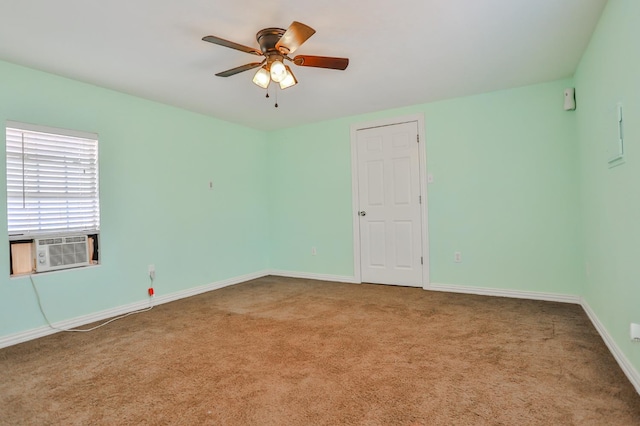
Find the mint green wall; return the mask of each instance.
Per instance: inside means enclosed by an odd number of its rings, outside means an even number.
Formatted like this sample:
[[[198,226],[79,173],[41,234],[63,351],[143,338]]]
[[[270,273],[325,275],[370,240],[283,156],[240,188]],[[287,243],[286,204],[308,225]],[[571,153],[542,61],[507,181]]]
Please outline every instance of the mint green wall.
[[[638,53],[640,4],[637,0],[610,0],[578,68],[575,79],[578,103],[577,124],[580,147],[580,175],[582,183],[582,202],[585,255],[589,270],[584,291],[584,297],[635,368],[640,372],[640,345],[629,340],[629,323],[640,323],[640,273],[638,267],[640,235],[640,198],[638,187],[640,180],[640,57]],[[625,122],[625,163],[617,167],[608,169],[605,141],[617,138],[614,108],[617,102],[623,102]]]
[[[348,121],[337,120],[269,133],[269,184],[271,260],[271,267],[278,270],[353,276],[353,257],[351,213],[351,168]],[[317,247],[317,256],[311,256],[311,247]]]
[[[155,263],[157,274],[155,288],[159,296],[229,278],[268,269],[268,224],[266,172],[266,135],[261,132],[181,110],[0,61],[0,123],[11,120],[99,133],[101,221],[101,266],[34,276],[50,319],[57,321],[144,300],[148,285],[147,264]],[[44,325],[28,278],[9,278],[8,246],[6,242],[0,246],[0,337]],[[6,223],[6,200],[0,196],[0,223]],[[5,160],[0,163],[0,188],[5,186]],[[213,191],[207,186],[211,179],[214,183]],[[1,148],[4,152],[4,131]]]
[[[274,269],[353,276],[350,150],[350,125],[378,119],[424,112],[427,144],[428,170],[434,177],[434,183],[428,186],[431,282],[438,283],[579,295],[582,278],[582,254],[577,243],[580,239],[577,145],[574,112],[563,111],[563,89],[573,85],[572,79],[326,122],[269,133],[271,265]],[[462,251],[463,262],[459,264],[453,262],[453,251]],[[317,256],[311,256],[311,246],[318,248]]]

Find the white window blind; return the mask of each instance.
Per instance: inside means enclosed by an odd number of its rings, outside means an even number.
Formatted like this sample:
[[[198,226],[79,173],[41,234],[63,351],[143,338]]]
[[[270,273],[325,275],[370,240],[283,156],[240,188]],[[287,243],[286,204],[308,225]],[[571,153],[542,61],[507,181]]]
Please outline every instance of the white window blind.
[[[11,239],[62,233],[84,233],[97,232],[99,228],[98,159],[98,140],[97,135],[58,129],[53,129],[7,121],[6,133],[7,193],[8,232]]]

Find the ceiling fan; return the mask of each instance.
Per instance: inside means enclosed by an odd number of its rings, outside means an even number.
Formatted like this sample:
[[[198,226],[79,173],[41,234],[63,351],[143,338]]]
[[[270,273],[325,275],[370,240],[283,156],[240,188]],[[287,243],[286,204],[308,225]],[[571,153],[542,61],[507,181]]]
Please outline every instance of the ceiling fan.
[[[284,64],[284,59],[298,66],[314,67],[341,70],[345,70],[349,63],[349,58],[344,58],[302,55],[297,55],[291,59],[290,55],[315,33],[314,29],[302,23],[294,21],[287,30],[279,28],[265,28],[258,32],[256,37],[260,50],[233,42],[212,35],[206,36],[201,40],[259,56],[265,56],[261,62],[254,62],[217,73],[216,76],[227,77],[256,68],[261,67],[254,76],[253,81],[256,85],[266,89],[272,81],[279,84],[282,90],[293,86],[298,83],[290,67]]]

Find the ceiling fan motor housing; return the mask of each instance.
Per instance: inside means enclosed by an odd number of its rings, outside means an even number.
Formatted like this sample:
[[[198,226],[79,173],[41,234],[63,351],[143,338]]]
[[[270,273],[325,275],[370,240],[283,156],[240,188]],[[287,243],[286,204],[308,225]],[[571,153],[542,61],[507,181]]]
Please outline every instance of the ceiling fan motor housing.
[[[277,49],[276,45],[283,35],[286,30],[279,28],[267,28],[258,32],[256,36],[257,41],[261,49],[267,60],[267,70],[275,60],[283,61],[285,52],[284,53]],[[287,50],[283,45],[282,49]]]

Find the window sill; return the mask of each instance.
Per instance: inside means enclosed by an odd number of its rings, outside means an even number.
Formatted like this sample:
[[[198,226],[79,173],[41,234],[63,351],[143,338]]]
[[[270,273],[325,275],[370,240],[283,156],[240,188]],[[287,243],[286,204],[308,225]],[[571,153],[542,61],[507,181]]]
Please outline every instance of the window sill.
[[[14,274],[9,276],[10,280],[13,279],[18,279],[27,277],[32,276],[39,276],[67,272],[77,270],[83,270],[97,268],[102,265],[99,263],[89,265],[76,267],[57,270],[52,271],[38,272],[33,271],[29,273],[24,273]]]

